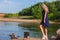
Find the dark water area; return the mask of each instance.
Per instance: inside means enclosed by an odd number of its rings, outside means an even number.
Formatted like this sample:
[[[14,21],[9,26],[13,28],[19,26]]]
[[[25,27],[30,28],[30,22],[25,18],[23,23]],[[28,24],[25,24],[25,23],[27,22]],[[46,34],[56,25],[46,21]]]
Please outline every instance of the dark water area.
[[[9,35],[13,33],[17,34],[16,35],[21,37],[22,39],[24,36],[24,32],[29,32],[30,33],[30,37],[41,37],[42,36],[41,32],[39,28],[39,24],[35,23],[28,23],[16,22],[0,22],[0,40],[10,40],[10,36]],[[50,24],[50,27],[48,29],[49,33],[48,31],[49,37],[53,35],[56,35],[56,30],[60,28],[60,24]]]
[[[39,27],[41,25],[37,23],[23,23],[19,25],[25,28],[23,29],[26,29],[32,31],[33,31],[32,34],[34,32],[33,37],[41,37],[42,35],[42,34]],[[49,25],[51,26],[47,27],[48,31],[48,37],[55,36],[56,34],[56,32],[59,28],[60,30],[60,24],[54,23],[56,24],[51,24]],[[35,35],[34,36],[34,34],[35,34]]]

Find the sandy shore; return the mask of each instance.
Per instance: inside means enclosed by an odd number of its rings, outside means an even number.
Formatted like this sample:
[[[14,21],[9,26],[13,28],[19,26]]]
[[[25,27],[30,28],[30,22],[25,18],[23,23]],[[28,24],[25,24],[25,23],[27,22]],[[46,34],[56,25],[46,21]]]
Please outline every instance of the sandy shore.
[[[11,22],[31,22],[40,23],[41,21],[42,20],[32,19],[19,19],[7,18],[0,18],[0,21]],[[60,24],[60,22],[49,21],[49,23],[54,24],[55,23]]]

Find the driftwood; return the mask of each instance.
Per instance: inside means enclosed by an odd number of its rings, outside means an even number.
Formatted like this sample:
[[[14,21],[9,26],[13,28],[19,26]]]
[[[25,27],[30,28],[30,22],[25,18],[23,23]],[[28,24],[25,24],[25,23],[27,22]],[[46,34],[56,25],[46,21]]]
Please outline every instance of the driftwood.
[[[24,38],[29,38],[29,32],[24,32]]]
[[[41,38],[33,38],[29,37],[29,32],[24,32],[24,38],[17,37],[16,34],[12,33],[13,34],[9,35],[11,38],[11,40],[41,40]],[[60,40],[60,30],[59,28],[56,32],[56,36],[52,36],[49,40]]]
[[[12,33],[13,34],[9,35],[11,38],[11,40],[42,40],[39,38],[33,38],[29,37],[29,32],[24,32],[24,38],[17,37],[16,34]]]
[[[13,33],[9,35],[11,38],[12,39],[17,39],[16,34]]]

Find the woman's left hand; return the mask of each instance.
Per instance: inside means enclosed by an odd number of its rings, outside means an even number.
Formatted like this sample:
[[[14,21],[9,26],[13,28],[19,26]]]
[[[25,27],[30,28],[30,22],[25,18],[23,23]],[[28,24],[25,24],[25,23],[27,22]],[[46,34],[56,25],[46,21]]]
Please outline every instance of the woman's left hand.
[[[45,19],[44,22],[45,23],[46,23]]]

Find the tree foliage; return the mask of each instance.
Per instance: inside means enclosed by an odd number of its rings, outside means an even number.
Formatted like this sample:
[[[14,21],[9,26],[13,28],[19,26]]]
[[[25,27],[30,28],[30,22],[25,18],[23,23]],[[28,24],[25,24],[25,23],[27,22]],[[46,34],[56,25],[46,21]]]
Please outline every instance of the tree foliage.
[[[43,2],[48,6],[49,10],[49,14],[48,15],[50,20],[55,20],[60,19],[60,1],[56,1],[52,2]],[[35,18],[39,19],[40,18],[41,18],[42,9],[40,5],[40,3],[38,3],[28,8],[23,9],[20,13],[19,11],[19,15],[22,15],[25,16],[23,15],[27,16],[25,15],[29,16],[29,15],[34,17]]]

